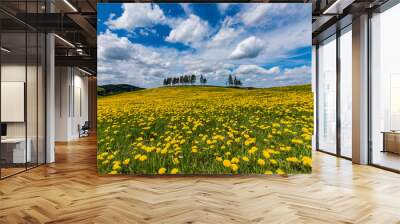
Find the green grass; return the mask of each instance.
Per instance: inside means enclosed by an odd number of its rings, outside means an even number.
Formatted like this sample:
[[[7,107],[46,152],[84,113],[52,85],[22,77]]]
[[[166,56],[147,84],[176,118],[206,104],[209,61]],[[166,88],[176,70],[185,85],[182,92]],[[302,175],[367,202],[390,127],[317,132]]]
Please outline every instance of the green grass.
[[[276,173],[286,173],[290,174],[311,172],[311,167],[306,159],[311,157],[311,137],[313,126],[313,100],[310,85],[262,89],[255,89],[189,86],[149,89],[110,96],[100,98],[98,102],[98,171],[103,174],[108,173],[141,174],[157,174],[160,168],[165,168],[168,174],[175,168],[182,174],[228,174],[232,173],[259,174],[269,171]],[[234,157],[239,158],[239,162],[232,166],[227,167],[223,165],[223,160],[235,161]],[[261,166],[258,162],[259,159],[265,160],[265,165]],[[136,158],[144,155],[148,158],[142,161]],[[197,152],[192,152],[192,146],[197,146]],[[255,139],[254,143],[247,144],[249,139]],[[255,146],[258,150],[252,154],[251,150]],[[248,157],[249,161],[243,161],[243,157]],[[162,151],[170,144],[167,150]]]

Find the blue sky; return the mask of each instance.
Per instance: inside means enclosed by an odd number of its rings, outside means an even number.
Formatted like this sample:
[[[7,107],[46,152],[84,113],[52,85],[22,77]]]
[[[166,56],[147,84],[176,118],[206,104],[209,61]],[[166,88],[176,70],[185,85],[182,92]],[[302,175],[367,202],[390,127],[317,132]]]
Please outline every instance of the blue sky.
[[[245,3],[240,4],[224,3],[181,4],[177,3],[154,4],[148,3],[131,3],[117,4],[103,3],[98,5],[98,77],[99,85],[125,83],[141,87],[150,88],[161,86],[164,78],[188,74],[204,75],[210,85],[225,85],[229,74],[236,76],[243,82],[244,86],[265,87],[311,83],[311,4]]]

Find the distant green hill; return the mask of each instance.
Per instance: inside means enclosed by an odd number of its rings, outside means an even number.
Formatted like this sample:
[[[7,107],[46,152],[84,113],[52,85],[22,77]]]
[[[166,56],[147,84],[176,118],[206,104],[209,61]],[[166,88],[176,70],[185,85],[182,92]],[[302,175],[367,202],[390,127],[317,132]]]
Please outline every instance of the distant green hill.
[[[101,96],[104,96],[116,94],[126,92],[128,92],[141,90],[145,89],[140,87],[130,85],[128,84],[108,84],[106,85],[98,86],[97,89],[97,94]]]

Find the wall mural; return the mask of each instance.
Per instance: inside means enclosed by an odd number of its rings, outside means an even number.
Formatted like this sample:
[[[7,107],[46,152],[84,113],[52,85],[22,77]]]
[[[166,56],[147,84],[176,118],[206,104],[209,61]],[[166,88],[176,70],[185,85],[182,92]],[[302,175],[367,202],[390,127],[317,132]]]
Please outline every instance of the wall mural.
[[[311,142],[313,131],[313,95],[311,89],[311,4],[274,4],[270,3],[178,4],[127,3],[123,4],[98,4],[98,141],[97,164],[99,174],[295,174],[311,172]]]

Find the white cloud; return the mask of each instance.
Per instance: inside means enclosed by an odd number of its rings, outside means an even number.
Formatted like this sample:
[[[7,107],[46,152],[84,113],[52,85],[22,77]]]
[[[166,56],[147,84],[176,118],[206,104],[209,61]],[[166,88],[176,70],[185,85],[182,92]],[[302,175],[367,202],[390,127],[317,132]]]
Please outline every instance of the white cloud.
[[[212,42],[215,43],[220,44],[226,41],[231,39],[237,35],[237,30],[236,30],[233,28],[227,27],[223,27],[225,28],[220,29],[218,33],[212,38]]]
[[[276,16],[274,23],[280,23],[280,21],[284,21],[291,18],[289,17],[295,15],[299,18],[301,15],[297,13],[299,12],[297,4],[286,4],[282,3],[280,4],[245,4],[242,9],[237,15],[235,19],[240,22],[247,26],[260,26],[267,25],[272,22],[271,18]],[[279,21],[275,20],[279,17]]]
[[[131,13],[126,8],[121,16],[110,16],[107,24],[110,30],[119,29],[125,29],[130,32],[125,37],[119,36],[113,31],[106,31],[98,36],[98,62],[99,84],[114,83],[128,83],[147,88],[161,86],[163,78],[185,74],[193,74],[206,76],[210,85],[224,85],[229,74],[235,75],[244,82],[244,86],[265,87],[280,85],[303,83],[309,83],[311,75],[307,71],[310,67],[300,66],[295,68],[273,67],[265,67],[265,65],[275,65],[295,63],[297,65],[308,64],[307,57],[292,57],[297,49],[311,45],[311,17],[307,17],[305,12],[298,18],[297,7],[288,7],[289,13],[276,6],[282,4],[273,4],[270,9],[253,7],[261,4],[241,4],[233,6],[240,11],[235,15],[227,14],[226,10],[231,6],[227,4],[217,5],[224,18],[213,25],[193,14],[194,7],[188,4],[181,5],[185,12],[185,17],[168,16],[161,11],[162,15],[158,19],[146,18],[148,14],[141,18],[133,16],[139,4],[132,4],[136,7]],[[150,44],[140,44],[134,41],[134,37],[140,36],[144,38],[148,36],[160,38],[172,43],[178,42],[190,46],[190,50],[175,49],[171,43],[156,47]],[[164,32],[159,32],[155,24],[163,24],[169,26],[172,30],[164,36]],[[158,6],[147,8],[148,12],[157,11]],[[130,22],[131,18],[140,22]],[[276,18],[285,18],[277,21]]]
[[[219,11],[220,11],[221,14],[225,13],[228,9],[229,7],[233,5],[233,3],[219,3],[217,6]]]
[[[243,11],[240,15],[241,21],[246,25],[256,25],[263,19],[267,19],[266,15],[270,8],[271,8],[272,4],[249,4]]]
[[[134,61],[141,64],[148,65],[152,65],[167,66],[164,60],[158,52],[147,48],[142,45],[133,43],[129,41],[127,37],[119,37],[108,30],[105,34],[99,35],[98,40],[99,44],[98,51],[100,59],[117,60],[128,61]]]
[[[288,76],[297,75],[307,75],[311,74],[311,68],[309,66],[303,65],[305,66],[290,68],[286,68],[284,71],[284,75]]]
[[[257,57],[263,49],[264,48],[264,44],[261,40],[254,36],[252,36],[240,42],[232,53],[231,52],[230,58],[233,59],[253,58]]]
[[[241,65],[235,70],[235,74],[240,75],[269,75],[276,74],[280,73],[280,68],[276,66],[273,67],[269,69],[266,69],[257,65],[249,64],[251,65]]]
[[[225,47],[232,43],[231,42],[240,37],[240,36],[244,31],[243,27],[235,28],[231,27],[231,23],[232,21],[231,17],[227,17],[223,22],[220,29],[219,30],[211,39],[212,40],[208,42],[208,47],[219,47],[223,45]]]
[[[301,66],[292,68],[288,68],[284,69],[283,74],[274,78],[274,81],[281,82],[289,84],[303,84],[310,83],[311,81],[311,70],[310,66],[305,65]]]
[[[212,52],[211,56],[216,55],[226,58],[233,59],[242,59],[236,63],[251,64],[257,64],[261,65],[281,62],[292,63],[297,59],[289,59],[293,54],[294,50],[311,45],[311,17],[310,11],[306,10],[309,6],[300,7],[294,4],[244,4],[238,8],[241,10],[235,15],[230,18],[227,15],[225,19],[229,21],[229,26],[221,26],[221,35],[226,31],[233,31],[228,28],[243,29],[243,31],[237,34],[233,34],[231,38],[223,41],[218,46],[217,41],[210,41],[210,46],[214,46],[219,48],[221,53],[213,49],[207,49]],[[241,50],[238,46],[243,40],[243,39],[252,36],[258,40],[258,47],[251,47],[247,50]],[[244,25],[251,21],[257,21],[252,24]],[[260,16],[251,16],[251,13],[264,16]],[[262,5],[269,5],[269,7],[263,8]],[[307,62],[303,60],[295,63]],[[243,19],[248,14],[247,20]]]
[[[309,83],[311,78],[309,66],[301,66],[282,70],[277,66],[269,68],[262,67],[260,64],[249,64],[231,63],[225,60],[215,60],[205,57],[201,54],[195,54],[188,52],[180,52],[172,48],[154,48],[131,42],[127,37],[119,37],[110,31],[108,31],[99,35],[98,40],[99,45],[98,50],[98,57],[99,65],[98,70],[99,84],[112,83],[129,83],[138,86],[148,88],[156,87],[162,84],[163,78],[185,74],[194,74],[198,76],[202,75],[208,78],[208,84],[215,85],[224,85],[229,74],[236,75],[244,82],[244,86],[265,87],[277,85],[292,85]]]
[[[180,3],[180,5],[184,11],[185,13],[189,15],[190,14],[192,14],[192,10],[190,6],[190,3]]]
[[[139,29],[139,34],[143,36],[149,36],[151,34],[156,34],[156,31],[152,29]]]
[[[187,55],[181,57],[180,63],[184,65],[186,73],[187,72],[195,72],[196,74],[200,74],[209,73],[216,74],[217,72],[218,71],[223,71],[221,70],[227,71],[232,70],[235,66],[232,64],[227,63],[218,61],[208,60],[204,58],[200,58],[196,55]],[[221,74],[220,72],[218,73]]]
[[[111,33],[111,31],[107,30],[106,33],[98,36],[98,53],[99,59],[122,60],[127,60],[130,58],[130,54],[127,50],[130,46],[130,41],[125,37],[118,38],[115,34]]]
[[[208,35],[209,31],[209,27],[207,22],[203,21],[197,16],[192,14],[185,20],[181,21],[177,26],[173,28],[169,34],[166,39],[166,41],[173,42],[181,42],[187,44],[188,44],[200,41],[207,35]]]
[[[171,66],[178,54],[175,49],[163,48],[159,48],[155,49],[150,47],[146,47],[140,44],[132,43],[127,37],[120,37],[108,30],[106,32],[99,35],[98,38],[98,62],[99,84],[106,83],[112,81],[112,83],[132,83],[138,86],[145,87],[153,87],[159,85],[162,81],[163,78],[169,75],[177,70],[177,68]]]
[[[268,33],[268,38],[266,41],[268,44],[268,51],[272,52],[285,53],[291,50],[311,45],[311,21],[300,20],[302,21],[292,23],[286,26]]]
[[[145,27],[152,26],[156,24],[166,22],[166,18],[163,12],[158,5],[154,4],[142,3],[137,3],[133,4],[123,4],[122,6],[123,12],[121,16],[117,18],[114,16],[109,18],[109,19],[106,23],[110,29],[123,29],[128,31],[132,31],[138,27]]]

